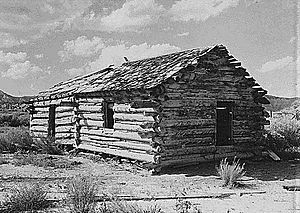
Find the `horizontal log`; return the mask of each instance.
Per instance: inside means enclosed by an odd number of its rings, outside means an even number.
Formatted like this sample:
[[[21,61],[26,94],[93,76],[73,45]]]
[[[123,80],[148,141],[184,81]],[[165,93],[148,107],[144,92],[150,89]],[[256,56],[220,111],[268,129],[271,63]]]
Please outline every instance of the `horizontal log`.
[[[38,125],[40,126],[32,126],[31,125],[30,130],[35,132],[38,131],[48,132],[48,126],[44,126]]]
[[[137,150],[146,151],[147,153],[151,153],[155,151],[149,144],[142,144],[129,142],[119,141],[121,140],[117,141],[111,140],[113,141],[104,140],[106,141],[100,140],[96,137],[90,136],[81,136],[80,139],[82,141],[87,141],[94,144],[92,144],[92,145],[104,147],[108,148],[112,148],[116,149],[117,148],[133,150]]]
[[[75,145],[76,144],[74,139],[66,139],[62,138],[60,139],[56,138],[55,141],[60,144],[69,145]]]
[[[154,123],[154,118],[151,116],[146,116],[142,114],[133,114],[119,113],[115,113],[114,115],[114,119],[117,121],[143,121],[141,122],[148,121],[153,121]]]
[[[55,134],[55,138],[60,139],[69,139],[74,138],[74,133],[71,132],[67,133],[69,132],[64,132],[62,133],[57,133]]]
[[[196,99],[198,100],[169,100],[162,103],[162,107],[177,108],[182,107],[199,106],[213,106],[217,103],[215,103],[215,99],[200,100]]]
[[[85,111],[90,112],[94,112],[98,113],[96,112],[102,113],[103,108],[102,106],[98,106],[84,105],[79,105],[78,110],[80,112],[85,112]]]
[[[85,113],[82,113],[78,114],[78,117],[81,119],[86,120],[84,119],[88,120],[103,121],[103,117],[104,115],[100,113],[91,113],[89,114]]]
[[[80,149],[98,152],[114,155],[137,160],[146,162],[155,163],[154,156],[155,155],[148,154],[144,153],[146,154],[132,152],[128,150],[122,150],[106,148],[98,147],[91,145],[87,143],[82,142],[78,147]]]
[[[31,126],[47,126],[48,124],[48,118],[46,119],[32,119],[30,123]]]
[[[104,121],[100,120],[101,121],[95,120],[82,119],[79,121],[79,125],[82,126],[91,126],[104,127]]]
[[[155,113],[156,111],[152,108],[132,108],[130,104],[115,104],[113,107],[114,112],[118,113],[122,112],[120,113],[144,113],[142,114],[149,113]]]
[[[196,145],[198,146],[202,146],[213,145],[214,143],[214,134],[213,137],[208,137],[204,135],[199,137],[199,135],[196,135],[190,138],[186,137],[187,138],[175,138],[171,136],[161,137],[160,137],[162,141],[163,140],[162,144],[167,148],[165,149],[170,149],[178,147],[187,147]],[[156,139],[155,137],[154,141]]]
[[[73,117],[74,116],[74,112],[73,111],[70,111],[66,112],[56,112],[55,115],[55,119],[63,118],[68,117]]]
[[[216,120],[214,119],[179,119],[174,120],[162,119],[162,120],[159,124],[159,126],[164,127],[170,127],[187,126],[199,126],[214,125],[216,124]]]
[[[78,100],[79,104],[80,102],[93,103],[100,103],[104,101],[104,99],[102,98],[95,98],[97,97],[92,98],[88,98],[80,97]]]
[[[153,128],[144,128],[138,125],[131,125],[119,123],[115,123],[113,128],[117,130],[124,130],[136,132],[154,132]]]
[[[127,132],[115,131],[111,129],[101,129],[97,130],[89,129],[85,127],[82,127],[80,132],[83,133],[90,135],[96,135],[109,138],[117,138],[117,139],[137,141],[149,143],[153,140],[149,138],[144,138],[140,136],[141,135],[135,132]]]
[[[59,126],[55,128],[55,132],[57,133],[64,132],[73,133],[75,131],[74,126]]]

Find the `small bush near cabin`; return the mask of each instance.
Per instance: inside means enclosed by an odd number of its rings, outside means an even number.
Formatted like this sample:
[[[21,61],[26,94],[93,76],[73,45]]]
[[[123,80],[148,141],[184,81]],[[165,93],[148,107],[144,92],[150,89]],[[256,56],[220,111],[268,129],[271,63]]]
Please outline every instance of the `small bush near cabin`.
[[[266,140],[267,146],[275,151],[285,151],[283,150],[289,149],[300,146],[300,121],[294,118],[291,118],[287,116],[281,116],[276,118],[272,118],[270,124],[270,130],[268,131]]]
[[[6,113],[0,114],[0,126],[20,127],[23,126],[29,126],[29,114],[27,113],[20,113],[16,112],[14,113]]]
[[[86,176],[78,175],[70,181],[69,182],[67,186],[67,192],[71,210],[72,213],[90,213],[95,212],[96,202],[97,185],[96,185],[95,181],[92,177]]]
[[[99,213],[164,213],[160,207],[156,205],[151,205],[146,207],[142,207],[134,203],[130,203],[125,201],[118,200],[114,200],[114,199],[110,202],[104,203],[98,208],[96,212]]]
[[[50,202],[46,199],[47,195],[47,193],[40,184],[36,183],[36,184],[22,186],[13,188],[12,191],[11,195],[7,196],[5,200],[2,204],[0,208],[0,212],[5,213],[14,213],[28,211],[32,211],[41,210],[49,207],[50,206]]]
[[[222,159],[218,168],[217,169],[219,175],[223,181],[223,186],[226,186],[230,188],[236,186],[238,179],[242,178],[245,174],[244,168],[244,164],[241,165],[238,159],[237,161],[235,157],[231,165],[229,162],[228,163],[227,158],[224,159]]]
[[[32,150],[32,146],[33,142],[32,138],[30,135],[28,130],[24,128],[19,127],[17,128],[13,128],[9,129],[6,133],[2,134],[0,134],[0,151],[1,153],[6,152],[13,153],[19,151],[28,151]]]
[[[54,137],[41,137],[38,139],[34,140],[34,142],[32,146],[34,150],[38,152],[38,153],[47,154],[55,155],[59,155],[63,154],[63,150],[62,149],[59,145],[60,144],[56,142]]]

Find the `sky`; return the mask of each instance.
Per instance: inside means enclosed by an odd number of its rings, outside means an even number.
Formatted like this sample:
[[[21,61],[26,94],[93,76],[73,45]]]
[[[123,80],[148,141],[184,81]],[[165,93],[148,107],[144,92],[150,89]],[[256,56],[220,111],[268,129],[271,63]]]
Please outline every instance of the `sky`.
[[[216,44],[223,44],[235,58],[242,62],[242,64],[264,89],[268,90],[269,94],[285,97],[300,96],[300,89],[297,85],[297,81],[300,77],[299,43],[300,2],[297,6],[297,0],[0,0],[0,89],[14,96],[35,95],[40,91],[44,90],[59,82],[102,69],[112,64],[116,66],[123,64],[125,55],[130,61],[174,52],[191,48],[212,46]]]

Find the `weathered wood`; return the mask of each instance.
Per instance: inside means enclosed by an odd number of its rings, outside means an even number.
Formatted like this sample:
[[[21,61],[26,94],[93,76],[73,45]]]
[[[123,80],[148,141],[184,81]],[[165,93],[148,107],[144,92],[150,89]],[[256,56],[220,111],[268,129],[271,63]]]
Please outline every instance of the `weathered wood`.
[[[104,120],[103,117],[104,115],[101,113],[90,113],[90,114],[79,112],[78,116],[80,119],[87,120],[103,121]]]
[[[147,121],[145,122],[149,121],[153,121],[154,123],[154,118],[151,116],[146,116],[142,114],[133,114],[119,113],[115,113],[114,115],[114,119],[117,121],[143,121],[141,122]]]
[[[81,136],[81,141],[86,141],[90,143],[92,143],[96,146],[116,149],[117,148],[133,150],[140,150],[145,151],[149,153],[155,152],[156,150],[152,148],[149,144],[144,144],[134,143],[126,141],[127,142],[122,141],[110,140],[112,141],[107,140],[107,137],[106,140],[99,140],[98,137],[88,136]]]
[[[156,113],[156,111],[152,108],[132,108],[130,104],[115,104],[113,108],[114,112],[117,113],[144,113],[142,114],[149,113]]]
[[[102,113],[103,107],[104,106],[99,106],[83,105],[79,105],[78,110],[82,112],[91,112]]]
[[[100,130],[89,129],[85,127],[81,127],[81,132],[89,135],[96,135],[111,138],[115,138],[132,141],[148,142],[149,143],[153,140],[149,138],[147,138],[149,139],[141,137],[138,133],[134,132],[128,132],[114,131],[110,129],[98,129]]]
[[[154,132],[153,128],[144,128],[138,125],[131,125],[120,123],[115,123],[114,125],[114,129],[119,130],[124,130],[136,132]]]
[[[100,120],[94,120],[82,119],[79,121],[79,125],[82,126],[91,126],[104,127],[104,121],[102,120],[98,121]]]
[[[98,147],[91,145],[87,144],[89,143],[83,143],[78,146],[78,149],[82,149],[87,150],[104,153],[108,154],[115,155],[131,159],[135,159],[141,161],[155,163],[155,160],[153,155],[144,153],[146,154],[132,152],[128,150],[122,150],[106,148]]]

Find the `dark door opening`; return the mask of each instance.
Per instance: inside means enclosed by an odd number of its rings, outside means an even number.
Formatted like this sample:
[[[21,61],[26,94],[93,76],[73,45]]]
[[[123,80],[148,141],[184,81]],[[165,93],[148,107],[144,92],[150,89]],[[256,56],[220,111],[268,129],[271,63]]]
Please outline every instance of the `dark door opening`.
[[[217,104],[216,112],[217,116],[216,125],[216,146],[223,146],[230,145],[232,140],[232,107],[233,103],[228,101],[218,101]]]
[[[48,127],[48,137],[55,137],[55,107],[56,109],[55,105],[51,105],[49,108],[49,112]]]
[[[114,129],[113,128],[114,124],[114,120],[113,116],[114,114],[113,107],[114,103],[112,102],[104,102],[103,108],[104,114],[104,128]]]

